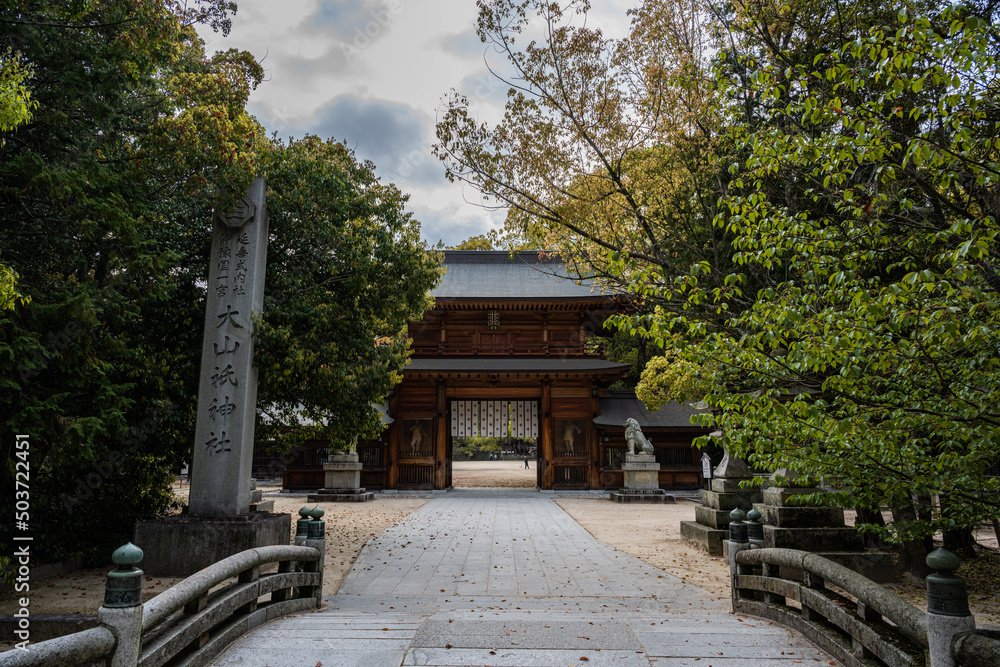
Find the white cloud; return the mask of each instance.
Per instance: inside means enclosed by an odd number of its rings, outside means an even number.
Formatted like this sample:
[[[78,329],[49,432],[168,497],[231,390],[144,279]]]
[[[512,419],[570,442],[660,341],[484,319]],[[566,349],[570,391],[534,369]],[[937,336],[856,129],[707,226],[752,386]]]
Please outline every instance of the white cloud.
[[[483,235],[491,229],[500,229],[505,215],[502,211],[491,211],[469,203],[461,202],[453,202],[441,207],[433,207],[417,203],[413,207],[415,217],[421,224],[421,235],[429,244],[434,245],[440,240],[447,246],[453,246],[473,236]]]
[[[282,136],[310,134],[346,141],[363,158],[373,160],[380,176],[411,195],[409,207],[423,224],[422,238],[432,244],[441,239],[451,245],[500,225],[504,215],[477,207],[478,194],[466,186],[446,182],[443,166],[430,154],[436,113],[442,96],[452,88],[468,96],[480,118],[494,123],[502,112],[507,86],[492,78],[483,60],[486,47],[475,34],[476,4],[470,0],[284,0],[240,0],[230,37],[203,32],[209,50],[235,48],[248,50],[261,60],[270,77],[251,96],[248,108],[266,127]],[[608,36],[623,35],[628,26],[628,0],[602,0],[588,18],[588,27],[602,26]],[[504,65],[492,51],[486,55],[494,66]]]

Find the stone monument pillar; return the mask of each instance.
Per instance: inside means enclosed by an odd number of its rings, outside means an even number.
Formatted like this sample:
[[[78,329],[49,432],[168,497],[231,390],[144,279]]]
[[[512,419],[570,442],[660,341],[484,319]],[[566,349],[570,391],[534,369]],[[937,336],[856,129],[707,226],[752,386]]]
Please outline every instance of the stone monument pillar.
[[[252,462],[256,413],[257,371],[253,364],[253,319],[262,312],[268,233],[268,219],[265,203],[266,181],[258,178],[232,212],[216,215],[211,247],[198,405],[189,500],[189,515],[216,518],[237,517],[248,513],[251,501],[249,484]]]
[[[260,499],[251,480],[256,410],[257,372],[253,365],[253,320],[262,312],[268,223],[265,201],[266,185],[264,179],[257,179],[231,213],[219,215],[214,220],[209,270],[197,418],[191,472],[188,515],[136,523],[134,541],[146,554],[144,568],[150,576],[187,576],[226,557],[256,547],[290,543],[290,515],[251,510],[251,503]],[[267,510],[266,504],[258,503],[257,510]]]

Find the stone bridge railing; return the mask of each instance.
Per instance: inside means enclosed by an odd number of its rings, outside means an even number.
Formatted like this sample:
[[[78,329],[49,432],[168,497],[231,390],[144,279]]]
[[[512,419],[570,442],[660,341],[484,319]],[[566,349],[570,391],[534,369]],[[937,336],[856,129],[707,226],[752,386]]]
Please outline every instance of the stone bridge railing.
[[[98,627],[0,653],[0,667],[64,667],[97,664],[113,667],[159,667],[165,664],[189,667],[204,665],[236,639],[255,627],[283,615],[319,608],[321,604],[325,546],[323,512],[318,508],[312,511],[313,520],[300,521],[295,546],[270,546],[246,550],[224,559],[188,577],[144,604],[140,600],[144,572],[136,567],[142,556],[141,550],[129,543],[115,552],[113,559],[118,568],[109,573],[104,604],[98,611]],[[261,573],[261,569],[277,564],[276,572]]]
[[[892,592],[848,568],[813,553],[798,550],[757,548],[748,537],[747,524],[741,521],[746,515],[735,509],[731,515],[729,548],[733,610],[766,618],[797,630],[848,667],[954,667],[1000,667],[1000,630],[977,629],[969,608],[964,582],[952,573],[959,567],[959,558],[940,548],[928,556],[928,565],[938,572],[927,577],[928,591],[928,612],[923,612]]]

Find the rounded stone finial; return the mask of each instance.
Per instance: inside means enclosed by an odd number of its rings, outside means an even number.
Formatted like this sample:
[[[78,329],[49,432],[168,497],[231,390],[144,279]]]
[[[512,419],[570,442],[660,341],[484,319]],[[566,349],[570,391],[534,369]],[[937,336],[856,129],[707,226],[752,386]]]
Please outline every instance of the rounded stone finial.
[[[312,516],[313,520],[321,520],[325,513],[323,509],[316,505],[310,512],[311,517]]]
[[[949,551],[942,548],[938,548],[927,555],[925,561],[928,567],[940,573],[953,572],[960,567],[961,562],[957,555]]]
[[[764,526],[760,523],[761,513],[752,507],[746,516],[746,521],[747,535],[750,542],[759,546],[763,546],[764,532]]]
[[[737,508],[730,512],[730,520],[733,522],[741,522],[745,519],[747,515],[741,509]]]
[[[311,510],[306,506],[302,506],[298,511],[299,516],[303,519],[308,520],[311,515]]]
[[[141,548],[129,542],[113,552],[112,557],[113,563],[118,566],[134,566],[142,560],[144,554]]]
[[[965,582],[953,572],[960,566],[960,559],[952,552],[940,548],[931,552],[926,558],[927,565],[938,572],[926,576],[927,594],[927,609],[930,616],[936,615],[955,617],[969,617],[968,596]]]

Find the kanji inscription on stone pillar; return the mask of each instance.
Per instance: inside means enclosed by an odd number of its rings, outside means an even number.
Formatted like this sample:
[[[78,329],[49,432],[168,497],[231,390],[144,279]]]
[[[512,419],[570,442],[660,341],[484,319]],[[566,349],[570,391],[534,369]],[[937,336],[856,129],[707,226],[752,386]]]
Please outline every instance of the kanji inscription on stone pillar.
[[[268,220],[265,204],[266,183],[260,177],[251,186],[246,195],[230,213],[215,215],[208,280],[207,300],[189,504],[189,513],[196,516],[226,518],[247,514],[250,503],[250,482],[254,440],[257,384],[257,372],[253,364],[253,321],[262,311],[268,232]]]

